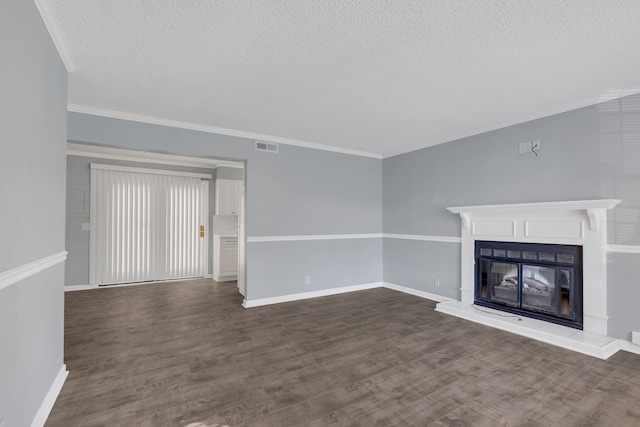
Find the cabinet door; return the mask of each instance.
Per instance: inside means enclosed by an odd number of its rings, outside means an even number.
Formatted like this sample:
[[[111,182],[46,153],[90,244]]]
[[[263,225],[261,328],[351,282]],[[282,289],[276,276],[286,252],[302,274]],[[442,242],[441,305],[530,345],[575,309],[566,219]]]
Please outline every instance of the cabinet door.
[[[220,276],[228,276],[237,274],[238,254],[238,243],[237,238],[220,238]]]
[[[233,180],[219,179],[216,182],[216,206],[215,210],[217,215],[233,215],[238,213],[234,203],[234,184]]]

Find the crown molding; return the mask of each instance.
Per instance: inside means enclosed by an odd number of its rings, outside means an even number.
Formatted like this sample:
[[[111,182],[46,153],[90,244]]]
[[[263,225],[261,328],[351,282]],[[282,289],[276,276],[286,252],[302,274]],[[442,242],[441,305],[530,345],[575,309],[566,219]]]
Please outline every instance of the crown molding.
[[[92,115],[158,125],[191,130],[225,135],[276,143],[345,154],[378,159],[382,159],[382,155],[374,153],[343,148],[274,136],[256,133],[185,122],[111,110],[92,107],[77,104],[69,103],[67,108],[69,112],[73,112]]]
[[[33,0],[41,16],[54,44],[68,73],[72,73],[76,71],[76,67],[70,51],[61,31],[57,20],[54,15],[50,5],[49,0]]]

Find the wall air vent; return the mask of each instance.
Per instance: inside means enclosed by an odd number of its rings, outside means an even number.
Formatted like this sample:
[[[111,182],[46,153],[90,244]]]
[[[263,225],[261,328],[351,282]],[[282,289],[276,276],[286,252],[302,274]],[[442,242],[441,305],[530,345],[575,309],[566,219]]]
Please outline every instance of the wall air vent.
[[[278,144],[274,143],[256,140],[255,142],[255,146],[257,151],[263,151],[273,153],[278,153]]]

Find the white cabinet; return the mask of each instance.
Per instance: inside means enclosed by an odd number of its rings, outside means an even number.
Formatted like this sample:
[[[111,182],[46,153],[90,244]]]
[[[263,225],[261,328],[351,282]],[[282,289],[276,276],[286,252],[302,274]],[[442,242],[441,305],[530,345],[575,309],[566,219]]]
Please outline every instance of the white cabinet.
[[[215,215],[238,215],[239,201],[240,194],[244,193],[244,184],[242,180],[218,179],[215,182]]]
[[[238,237],[226,237],[218,235],[214,235],[213,260],[213,278],[217,281],[226,281],[237,280],[238,264]]]

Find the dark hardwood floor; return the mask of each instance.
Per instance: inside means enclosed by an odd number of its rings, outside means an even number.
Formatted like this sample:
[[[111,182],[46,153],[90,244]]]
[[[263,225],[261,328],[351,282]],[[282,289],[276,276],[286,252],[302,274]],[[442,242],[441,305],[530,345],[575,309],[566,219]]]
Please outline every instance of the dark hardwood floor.
[[[387,289],[378,289],[244,310],[234,284],[199,280],[66,293],[65,326],[65,358],[70,374],[48,420],[47,427],[136,426],[420,426],[640,426],[640,356],[621,351],[606,362],[435,312],[433,302]]]

